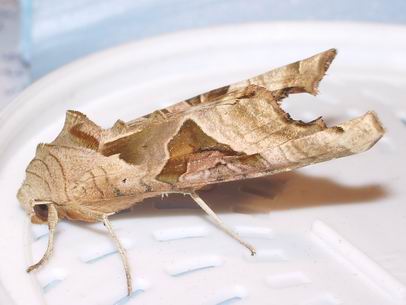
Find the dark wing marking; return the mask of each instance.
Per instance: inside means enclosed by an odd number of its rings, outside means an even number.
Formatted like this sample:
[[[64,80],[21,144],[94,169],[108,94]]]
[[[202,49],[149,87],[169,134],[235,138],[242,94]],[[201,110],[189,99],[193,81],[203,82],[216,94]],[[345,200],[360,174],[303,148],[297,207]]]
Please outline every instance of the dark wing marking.
[[[77,111],[67,110],[66,117],[63,129],[57,137],[51,144],[62,146],[73,147],[81,147],[90,149],[94,150],[98,150],[102,134],[102,129],[97,125],[87,118],[87,116]]]
[[[293,139],[274,147],[250,155],[218,156],[211,155],[202,156],[205,162],[201,162],[201,158],[190,158],[187,163],[186,170],[173,185],[175,189],[186,190],[200,187],[209,184],[231,181],[249,178],[254,178],[291,170],[312,164],[343,157],[367,150],[375,144],[382,136],[384,131],[375,113],[369,112],[364,115],[349,121],[336,127],[325,128],[303,137]]]

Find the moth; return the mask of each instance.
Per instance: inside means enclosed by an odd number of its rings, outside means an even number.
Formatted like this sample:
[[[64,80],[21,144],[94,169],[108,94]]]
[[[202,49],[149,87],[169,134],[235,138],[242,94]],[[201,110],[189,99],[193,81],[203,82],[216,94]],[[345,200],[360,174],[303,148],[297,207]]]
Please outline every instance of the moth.
[[[59,219],[88,222],[101,222],[105,225],[121,256],[126,275],[128,295],[132,290],[132,280],[126,252],[113,230],[109,217],[136,204],[140,204],[144,199],[171,193],[187,194],[225,231],[255,254],[255,248],[243,240],[217,216],[198,194],[198,190],[207,185],[270,175],[295,169],[308,165],[354,154],[368,150],[383,136],[384,130],[375,113],[371,112],[333,127],[327,127],[322,118],[307,122],[292,119],[281,107],[282,100],[290,94],[305,92],[316,96],[318,85],[336,54],[335,48],[243,81],[219,88],[170,106],[129,122],[117,121],[112,128],[103,129],[78,111],[67,111],[63,129],[52,143],[38,145],[35,156],[26,169],[26,177],[16,196],[33,223],[46,223],[49,229],[48,246],[42,258],[26,270],[30,272],[45,264],[53,252],[54,233]]]

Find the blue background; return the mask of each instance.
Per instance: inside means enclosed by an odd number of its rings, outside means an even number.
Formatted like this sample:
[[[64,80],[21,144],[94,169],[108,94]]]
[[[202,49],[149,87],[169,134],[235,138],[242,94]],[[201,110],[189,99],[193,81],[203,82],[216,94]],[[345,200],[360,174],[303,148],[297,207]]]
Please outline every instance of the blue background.
[[[253,22],[292,20],[307,20],[352,21],[398,23],[406,23],[406,0],[360,0],[356,1],[346,0],[292,0],[288,1],[266,0],[218,0],[200,0],[196,1],[176,0],[171,1],[155,0],[115,0],[33,0],[21,0],[23,49],[25,58],[31,63],[32,78],[37,78],[66,63],[95,51],[130,41],[170,32],[188,29],[227,24]]]

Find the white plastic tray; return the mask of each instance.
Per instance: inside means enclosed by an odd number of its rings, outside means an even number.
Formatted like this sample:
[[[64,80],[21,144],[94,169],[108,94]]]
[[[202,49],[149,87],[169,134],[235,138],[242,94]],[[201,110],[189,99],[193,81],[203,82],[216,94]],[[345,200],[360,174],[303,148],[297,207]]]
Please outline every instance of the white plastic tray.
[[[27,305],[47,304],[164,305],[180,304],[213,305],[244,304],[267,305],[406,304],[406,103],[406,28],[392,26],[334,23],[277,23],[246,25],[184,32],[126,45],[91,56],[60,69],[37,82],[20,95],[0,116],[0,178],[1,200],[0,227],[0,304]],[[209,222],[203,212],[187,197],[151,200],[134,208],[131,212],[111,218],[117,233],[127,247],[137,292],[128,300],[121,262],[117,254],[109,255],[115,249],[101,224],[60,223],[56,237],[55,254],[47,266],[32,275],[25,274],[25,267],[42,255],[47,241],[45,226],[31,226],[14,196],[24,177],[24,169],[33,156],[37,142],[50,142],[61,129],[66,109],[81,110],[103,127],[110,127],[116,119],[130,120],[155,109],[222,85],[301,59],[332,47],[338,47],[339,54],[321,85],[321,94],[316,98],[304,95],[292,95],[283,105],[294,117],[307,120],[323,115],[329,123],[336,123],[370,110],[377,111],[388,132],[376,146],[366,153],[263,179],[220,185],[201,194],[224,220],[258,248],[258,256],[250,257],[248,251]]]

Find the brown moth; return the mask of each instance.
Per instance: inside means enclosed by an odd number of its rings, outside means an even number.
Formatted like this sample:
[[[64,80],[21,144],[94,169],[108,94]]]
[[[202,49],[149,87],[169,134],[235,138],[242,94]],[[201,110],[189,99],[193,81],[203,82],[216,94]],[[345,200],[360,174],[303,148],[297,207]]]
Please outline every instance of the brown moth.
[[[238,83],[216,89],[129,122],[117,121],[111,129],[102,129],[80,112],[68,111],[63,129],[51,144],[38,144],[35,157],[26,168],[26,178],[18,192],[18,199],[34,223],[47,223],[49,227],[48,247],[41,260],[28,268],[28,272],[45,264],[52,252],[55,229],[59,219],[90,222],[103,222],[115,243],[123,261],[127,280],[128,294],[132,292],[131,275],[125,250],[121,245],[113,230],[108,217],[141,202],[145,199],[169,193],[187,193],[225,231],[255,254],[255,249],[225,225],[196,192],[205,185],[269,175],[332,159],[355,154],[369,149],[382,137],[384,130],[375,113],[369,112],[362,116],[333,127],[327,127],[321,118],[307,123],[294,120],[280,108],[281,101],[291,93],[305,92],[316,95],[318,85],[336,54],[336,50],[332,49],[304,60],[299,61]]]

